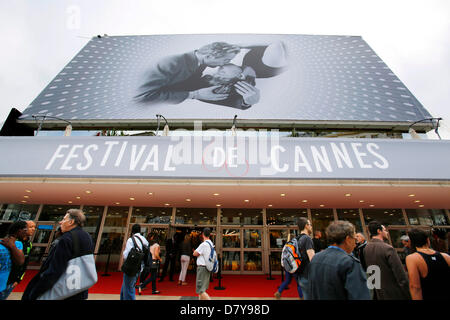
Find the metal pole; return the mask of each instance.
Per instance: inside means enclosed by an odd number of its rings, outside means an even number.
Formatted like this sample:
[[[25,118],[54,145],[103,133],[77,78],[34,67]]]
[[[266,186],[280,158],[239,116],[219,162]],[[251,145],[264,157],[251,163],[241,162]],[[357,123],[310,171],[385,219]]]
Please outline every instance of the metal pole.
[[[218,286],[214,287],[215,290],[225,290],[225,286],[224,288],[221,284],[222,275],[221,277],[222,265],[222,259],[220,255],[219,256],[219,267],[218,274],[217,278],[219,279],[219,283]]]
[[[272,277],[272,255],[273,254],[269,253],[269,277],[268,275],[267,280],[274,280],[276,279]]]

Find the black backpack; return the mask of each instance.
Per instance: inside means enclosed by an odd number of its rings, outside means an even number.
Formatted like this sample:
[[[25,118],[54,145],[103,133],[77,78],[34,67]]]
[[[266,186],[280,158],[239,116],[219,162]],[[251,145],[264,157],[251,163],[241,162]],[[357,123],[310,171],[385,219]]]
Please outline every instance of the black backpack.
[[[138,238],[141,243],[143,247],[143,251],[138,247],[134,238],[134,236],[131,237],[134,245],[133,247],[128,254],[128,255],[122,266],[121,270],[127,275],[131,277],[135,276],[139,273],[141,269],[141,265],[143,261],[145,262],[144,257],[145,259],[146,254],[145,252],[150,250],[145,250],[145,247],[142,242],[141,239]]]

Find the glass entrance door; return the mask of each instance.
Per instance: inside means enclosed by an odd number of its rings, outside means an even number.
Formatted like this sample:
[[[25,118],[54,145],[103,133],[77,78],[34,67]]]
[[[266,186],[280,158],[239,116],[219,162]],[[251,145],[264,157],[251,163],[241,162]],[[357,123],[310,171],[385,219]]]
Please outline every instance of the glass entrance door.
[[[262,254],[263,234],[263,228],[253,227],[230,227],[222,227],[222,248],[223,270],[226,273],[230,272],[237,273],[243,273],[248,274],[250,273],[259,274],[263,273],[263,258]]]
[[[50,249],[50,245],[53,241],[58,224],[53,221],[38,221],[36,224],[36,231],[32,239],[32,249],[30,253],[29,268],[32,269],[39,269],[43,261],[47,256]]]

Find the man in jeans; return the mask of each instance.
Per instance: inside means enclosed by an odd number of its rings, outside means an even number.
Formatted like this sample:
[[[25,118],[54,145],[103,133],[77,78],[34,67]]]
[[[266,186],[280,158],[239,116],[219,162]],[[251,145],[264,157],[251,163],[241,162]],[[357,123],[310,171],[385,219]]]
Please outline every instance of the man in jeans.
[[[123,276],[123,281],[121,290],[120,295],[120,300],[135,300],[135,287],[139,272],[143,269],[144,265],[143,261],[137,275],[131,276],[127,275],[124,271]],[[140,234],[141,229],[139,224],[133,224],[131,232],[131,237],[127,241],[125,249],[123,252],[123,261],[125,262],[131,249],[135,246],[132,238],[134,236],[137,247],[141,250],[143,250],[143,244],[148,248],[148,242],[145,237]]]
[[[302,262],[299,269],[297,273],[297,280],[301,288],[305,300],[309,300],[308,281],[308,275],[309,265],[315,254],[313,241],[310,236],[312,233],[312,224],[307,218],[301,217],[298,221],[298,228],[301,232],[298,241],[298,248],[301,256]]]

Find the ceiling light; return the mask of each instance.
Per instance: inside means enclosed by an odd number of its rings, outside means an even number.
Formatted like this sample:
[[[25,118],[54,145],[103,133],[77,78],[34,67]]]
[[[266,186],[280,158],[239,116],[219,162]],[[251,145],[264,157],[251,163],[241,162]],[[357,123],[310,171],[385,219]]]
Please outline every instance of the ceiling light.
[[[349,193],[345,194],[346,197],[350,197],[351,195],[352,194]]]
[[[151,192],[146,193],[149,195],[153,195],[153,193]]]
[[[219,193],[215,193],[212,195],[217,196],[219,195]]]
[[[33,191],[26,189],[25,192],[30,193]]]
[[[134,200],[136,199],[133,197],[128,198],[133,201]]]
[[[20,201],[23,203],[24,203],[28,202],[25,200]]]
[[[249,200],[244,200],[244,202],[249,202]]]
[[[307,200],[302,200],[303,203],[307,203],[309,201]]]
[[[167,206],[171,205],[169,203],[165,203],[166,207]]]
[[[283,197],[287,195],[285,193],[281,193],[281,194],[279,195]]]
[[[422,202],[420,200],[416,200],[413,202],[417,203]]]
[[[68,201],[69,204],[72,204],[72,201]]]
[[[22,196],[25,198],[29,198],[29,196],[27,195]]]
[[[184,199],[188,202],[190,202],[192,200],[190,199]]]
[[[360,203],[363,203],[365,201],[363,200],[359,200]]]
[[[324,207],[324,204],[320,204],[320,207]]]
[[[220,204],[216,204],[216,207],[220,207],[222,205]]]
[[[420,207],[424,207],[424,205],[422,204],[420,205],[418,206]]]
[[[373,204],[368,205],[371,207],[372,207],[376,206]]]
[[[115,202],[116,205],[120,205],[120,202]]]
[[[416,195],[414,194],[409,194],[408,197],[414,197]]]
[[[81,199],[81,197],[79,196],[77,196],[76,199]]]
[[[89,190],[86,190],[85,192],[86,194],[90,194],[93,193]]]
[[[269,204],[268,207],[272,207],[272,204]]]

